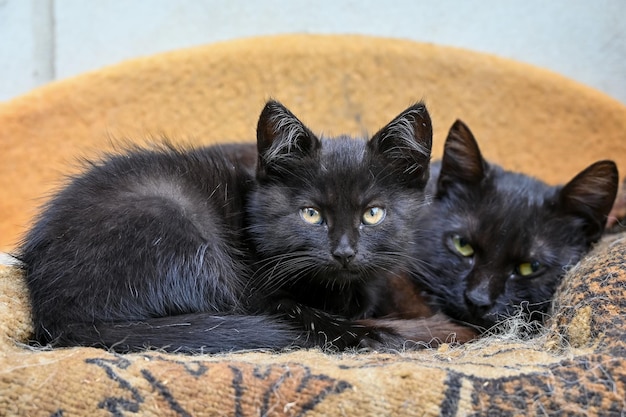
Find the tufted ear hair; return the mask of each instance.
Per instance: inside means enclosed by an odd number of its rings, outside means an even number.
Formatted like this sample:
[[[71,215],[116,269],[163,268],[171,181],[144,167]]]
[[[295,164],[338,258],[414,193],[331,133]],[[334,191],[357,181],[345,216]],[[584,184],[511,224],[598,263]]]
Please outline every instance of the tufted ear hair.
[[[441,164],[441,170],[438,178],[437,187],[437,194],[441,195],[445,194],[451,185],[456,183],[471,184],[475,184],[480,183],[485,176],[487,169],[487,164],[482,156],[476,140],[474,136],[466,124],[460,120],[456,120],[450,129],[444,147],[444,152]]]
[[[595,163],[586,168],[560,189],[558,196],[558,207],[563,212],[583,219],[586,236],[589,244],[596,242],[601,237],[610,211],[614,203],[619,185],[619,178],[616,164],[612,161],[604,160]]]
[[[372,154],[382,156],[390,168],[394,170],[399,179],[409,186],[417,188],[424,188],[429,176],[429,166],[432,143],[432,126],[430,116],[423,102],[419,102],[405,110],[379,131],[370,139],[368,146]]]
[[[257,176],[261,178],[273,174],[284,173],[286,163],[307,157],[314,157],[317,153],[321,146],[320,140],[292,113],[278,101],[270,100],[266,104],[260,115],[257,127],[257,145],[258,153]]]

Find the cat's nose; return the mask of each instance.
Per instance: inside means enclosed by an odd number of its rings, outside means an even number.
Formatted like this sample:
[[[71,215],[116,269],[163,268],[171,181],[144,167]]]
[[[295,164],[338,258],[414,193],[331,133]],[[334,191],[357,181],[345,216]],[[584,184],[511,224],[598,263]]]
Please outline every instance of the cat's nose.
[[[353,247],[350,243],[348,237],[344,235],[341,239],[339,243],[332,253],[334,259],[340,263],[343,267],[347,267],[351,263],[355,257],[356,253]]]
[[[355,251],[350,248],[345,249],[347,250],[343,250],[339,251],[337,250],[333,252],[333,256],[338,262],[342,264],[342,266],[346,267],[351,263],[355,256]]]
[[[465,300],[468,305],[473,308],[481,310],[486,310],[493,305],[493,301],[489,293],[488,285],[484,284],[486,285],[481,284],[471,289],[465,291]]]

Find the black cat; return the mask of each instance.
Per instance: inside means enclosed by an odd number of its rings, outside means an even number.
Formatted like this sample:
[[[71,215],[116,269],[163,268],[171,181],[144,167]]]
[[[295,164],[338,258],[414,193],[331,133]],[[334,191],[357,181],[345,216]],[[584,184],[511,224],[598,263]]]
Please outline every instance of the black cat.
[[[431,334],[443,338],[458,328],[443,319],[417,323],[386,321],[353,321],[374,316],[387,275],[404,270],[422,245],[408,233],[419,227],[415,214],[424,204],[423,190],[427,181],[432,132],[429,115],[423,103],[412,105],[367,141],[345,137],[319,139],[279,102],[269,101],[261,113],[257,129],[257,150],[253,144],[229,145],[183,150],[168,145],[154,150],[137,149],[94,163],[48,202],[20,248],[33,308],[36,341],[42,344],[101,346],[123,352],[151,347],[180,352],[214,352],[252,348],[383,346],[401,348],[407,339],[430,341]]]
[[[429,295],[434,306],[455,319],[487,329],[503,319],[522,312],[532,322],[540,321],[548,310],[556,288],[567,269],[575,264],[601,236],[618,188],[618,175],[616,165],[610,161],[595,162],[563,186],[551,186],[525,175],[507,171],[484,160],[475,139],[467,126],[460,121],[455,121],[446,140],[442,161],[431,165],[431,178],[426,190],[433,198],[416,230],[415,240],[421,243],[414,279]]]

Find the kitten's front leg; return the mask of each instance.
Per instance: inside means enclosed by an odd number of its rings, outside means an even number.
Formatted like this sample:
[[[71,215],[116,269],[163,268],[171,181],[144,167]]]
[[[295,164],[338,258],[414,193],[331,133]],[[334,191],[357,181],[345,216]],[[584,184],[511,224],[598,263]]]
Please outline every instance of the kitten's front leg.
[[[274,312],[290,322],[305,330],[303,335],[299,340],[294,341],[294,345],[307,348],[319,347],[325,350],[344,350],[348,348],[368,347],[383,344],[386,337],[380,333],[389,331],[385,328],[374,328],[361,323],[345,319],[299,303],[291,299],[285,298],[276,303]]]
[[[453,322],[443,314],[439,313],[430,317],[410,319],[382,318],[360,320],[356,322],[365,326],[380,336],[379,340],[375,340],[370,344],[371,340],[365,339],[361,345],[378,349],[382,348],[398,350],[420,348],[437,347],[445,343],[462,344],[478,338],[480,334],[476,329]]]
[[[276,305],[275,312],[304,330],[303,336],[299,340],[294,341],[294,345],[302,347],[319,347],[326,350],[344,350],[350,348],[362,348],[398,350],[435,347],[445,343],[451,343],[462,344],[477,338],[480,333],[472,328],[455,323],[443,314],[436,314],[430,317],[409,319],[389,318],[364,319],[354,321],[345,319],[299,303],[291,299],[282,299]]]

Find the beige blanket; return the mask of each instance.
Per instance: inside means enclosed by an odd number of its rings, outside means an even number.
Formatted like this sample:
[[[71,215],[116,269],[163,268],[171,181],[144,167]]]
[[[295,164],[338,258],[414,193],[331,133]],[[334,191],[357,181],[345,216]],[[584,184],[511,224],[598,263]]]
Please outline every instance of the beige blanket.
[[[626,251],[626,233],[605,241],[566,277],[558,295],[555,315],[544,335],[527,341],[505,336],[494,336],[460,347],[411,352],[326,354],[315,350],[299,350],[281,354],[252,352],[217,355],[188,356],[151,352],[140,354],[120,355],[93,348],[76,348],[51,351],[30,348],[17,343],[25,340],[31,330],[24,286],[19,270],[12,268],[0,269],[0,411],[0,415],[48,416],[211,416],[222,415],[245,416],[353,416],[414,415],[418,416],[513,415],[620,415],[626,411],[626,266],[623,261]]]

